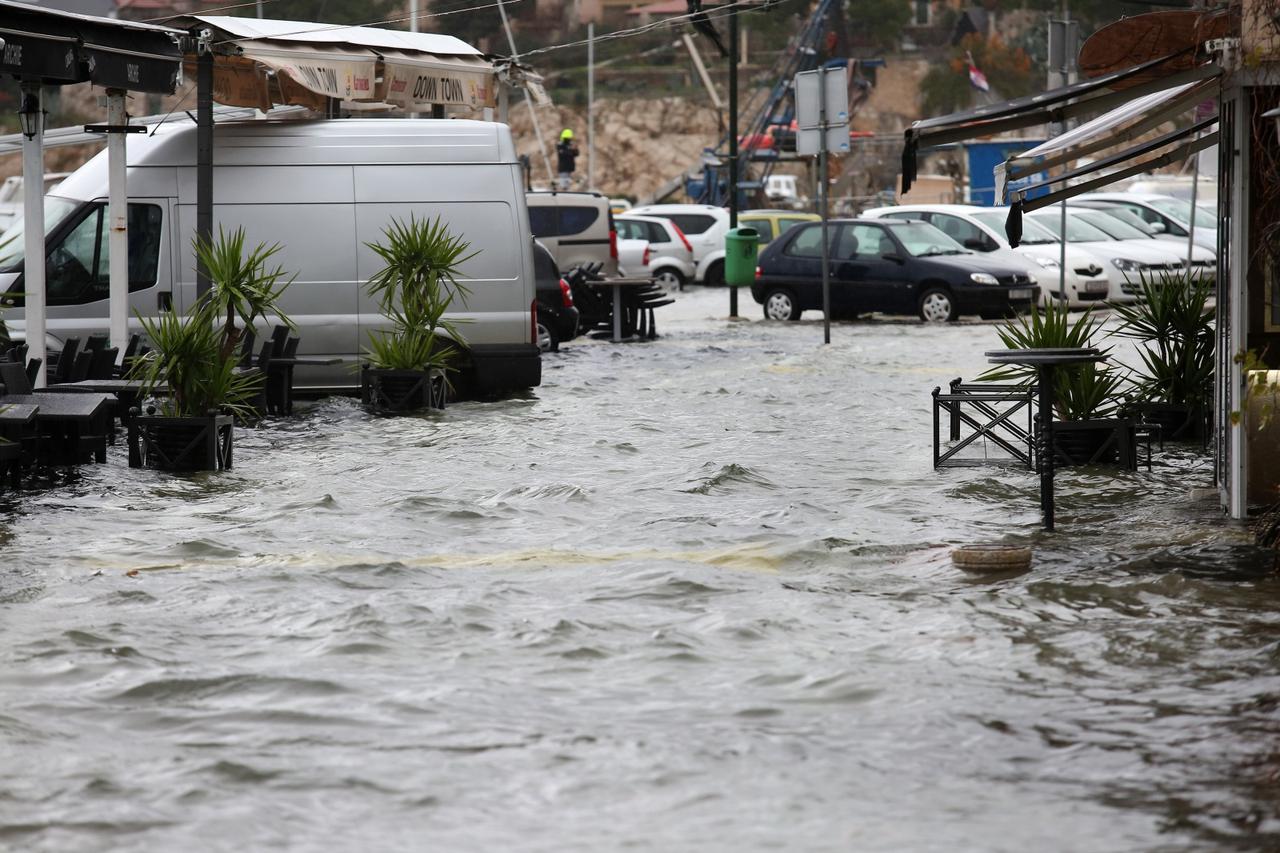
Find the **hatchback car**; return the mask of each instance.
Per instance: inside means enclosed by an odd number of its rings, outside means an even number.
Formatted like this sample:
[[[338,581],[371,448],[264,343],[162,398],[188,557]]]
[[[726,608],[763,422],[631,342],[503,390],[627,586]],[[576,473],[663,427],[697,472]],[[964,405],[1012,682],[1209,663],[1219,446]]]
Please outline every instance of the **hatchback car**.
[[[816,214],[794,211],[769,209],[743,211],[739,215],[739,226],[755,228],[759,234],[759,243],[762,248],[794,226],[807,222],[820,221],[820,217]]]
[[[555,259],[559,270],[564,271],[583,264],[600,263],[605,277],[617,277],[618,271],[617,236],[608,200],[603,195],[593,192],[555,192],[534,191],[526,193],[531,234],[542,242]]]
[[[628,215],[641,215],[665,218],[677,224],[691,243],[696,266],[693,281],[709,285],[723,285],[724,279],[725,236],[729,228],[729,214],[726,209],[710,205],[692,204],[658,204],[632,208]]]
[[[832,317],[850,317],[860,313],[915,314],[927,322],[949,322],[966,313],[993,318],[1027,310],[1039,295],[1039,287],[1025,269],[1009,266],[964,248],[934,226],[918,221],[834,219],[828,225]],[[805,309],[822,309],[821,222],[798,226],[770,244],[760,256],[752,295],[763,307],[765,319],[798,320]]]
[[[558,351],[560,344],[577,336],[579,325],[579,310],[574,304],[570,287],[560,276],[555,260],[545,246],[535,239],[533,248],[537,307],[537,324],[538,344],[541,352]]]
[[[693,260],[693,247],[676,223],[666,218],[635,215],[615,216],[615,223],[620,239],[647,240],[650,253],[649,276],[669,290],[679,290],[694,277],[696,266]]]
[[[1092,206],[1103,204],[1119,205],[1133,212],[1149,225],[1154,232],[1167,239],[1179,239],[1185,242],[1189,236],[1189,227],[1193,209],[1190,201],[1157,193],[1123,192],[1082,194],[1071,203],[1082,206]],[[1195,214],[1195,244],[1216,252],[1218,223],[1216,213],[1197,207]]]

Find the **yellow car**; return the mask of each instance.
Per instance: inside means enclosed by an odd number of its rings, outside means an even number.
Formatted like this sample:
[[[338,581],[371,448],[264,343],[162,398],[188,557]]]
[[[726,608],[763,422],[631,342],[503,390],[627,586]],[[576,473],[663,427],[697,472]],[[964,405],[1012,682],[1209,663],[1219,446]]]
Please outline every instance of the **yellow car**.
[[[820,220],[819,215],[788,210],[765,209],[746,211],[739,213],[739,226],[755,228],[759,233],[759,242],[762,247],[795,225]]]

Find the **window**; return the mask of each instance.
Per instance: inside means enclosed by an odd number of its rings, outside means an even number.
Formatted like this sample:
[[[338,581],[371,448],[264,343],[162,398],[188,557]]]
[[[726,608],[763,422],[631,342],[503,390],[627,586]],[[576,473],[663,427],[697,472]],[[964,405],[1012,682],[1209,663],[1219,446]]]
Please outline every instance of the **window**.
[[[620,219],[616,219],[615,222],[618,236],[623,239],[640,239],[651,240],[648,230],[649,223],[638,222],[630,220]]]
[[[897,254],[897,248],[883,228],[867,225],[854,225],[843,228],[837,251],[834,257],[842,259],[858,257],[870,259],[879,257],[886,254]]]
[[[713,216],[698,214],[668,214],[666,218],[676,223],[686,235],[699,235],[707,231],[715,224],[716,220]]]
[[[785,233],[791,228],[813,220],[783,217],[778,220],[778,237]]]
[[[528,210],[532,235],[536,237],[551,237],[556,236],[555,221],[555,208],[551,206],[529,206]]]
[[[946,214],[934,213],[930,218],[930,223],[941,230],[961,245],[966,245],[967,240],[977,241],[977,243],[969,248],[976,248],[978,244],[985,245],[987,241],[985,233],[978,227],[958,217]]]
[[[592,207],[573,206],[560,207],[559,228],[559,236],[570,236],[582,233],[592,226],[599,219],[600,209]]]
[[[78,223],[48,251],[46,269],[46,299],[49,306],[82,304],[109,298],[109,219],[105,205],[96,205],[88,208]],[[127,210],[128,224],[128,275],[130,292],[153,286],[157,279],[162,215],[159,206],[146,204],[129,204]]]
[[[820,224],[800,229],[784,251],[788,256],[814,258],[820,259],[822,255],[822,237]]]
[[[758,231],[759,236],[758,241],[762,244],[769,242],[774,238],[772,223],[767,219],[752,219],[748,220],[739,220],[744,227],[750,227]]]
[[[914,0],[913,4],[914,10],[913,23],[917,26],[928,26],[931,21],[931,0]]]

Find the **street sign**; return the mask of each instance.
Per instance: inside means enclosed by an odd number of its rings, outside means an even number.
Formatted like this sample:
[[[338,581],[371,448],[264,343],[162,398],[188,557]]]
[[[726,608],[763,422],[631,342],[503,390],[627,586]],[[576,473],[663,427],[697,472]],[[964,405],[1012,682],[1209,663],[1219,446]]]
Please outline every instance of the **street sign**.
[[[825,120],[826,150],[833,153],[846,153],[850,151],[848,117],[848,88],[847,67],[840,66],[833,68],[822,68],[796,74],[794,90],[797,120],[796,151],[799,155],[816,155],[822,150],[824,129],[822,110],[825,105]]]

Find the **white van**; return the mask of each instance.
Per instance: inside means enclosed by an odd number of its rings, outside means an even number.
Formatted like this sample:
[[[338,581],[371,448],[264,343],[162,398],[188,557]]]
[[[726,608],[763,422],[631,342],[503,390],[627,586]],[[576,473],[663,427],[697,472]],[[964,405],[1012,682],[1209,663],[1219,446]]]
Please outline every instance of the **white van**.
[[[463,390],[480,394],[539,385],[541,360],[536,342],[534,270],[522,174],[507,125],[461,120],[343,119],[319,121],[253,121],[215,125],[213,230],[244,227],[248,245],[280,243],[281,251],[271,260],[296,276],[280,304],[299,328],[300,355],[341,356],[338,367],[298,367],[296,384],[315,389],[340,390],[358,385],[356,365],[372,331],[385,322],[362,285],[382,266],[366,243],[377,242],[392,218],[441,218],[479,253],[461,267],[469,294],[449,315],[456,323],[467,355],[459,379]],[[139,331],[135,313],[148,315],[171,300],[182,311],[195,299],[196,127],[187,123],[128,138],[130,326]],[[52,342],[108,330],[108,270],[107,163],[105,151],[84,165],[46,198],[48,332]],[[5,246],[0,267],[0,292],[21,292],[21,237]],[[21,333],[24,312],[17,306],[4,312],[10,331]]]

